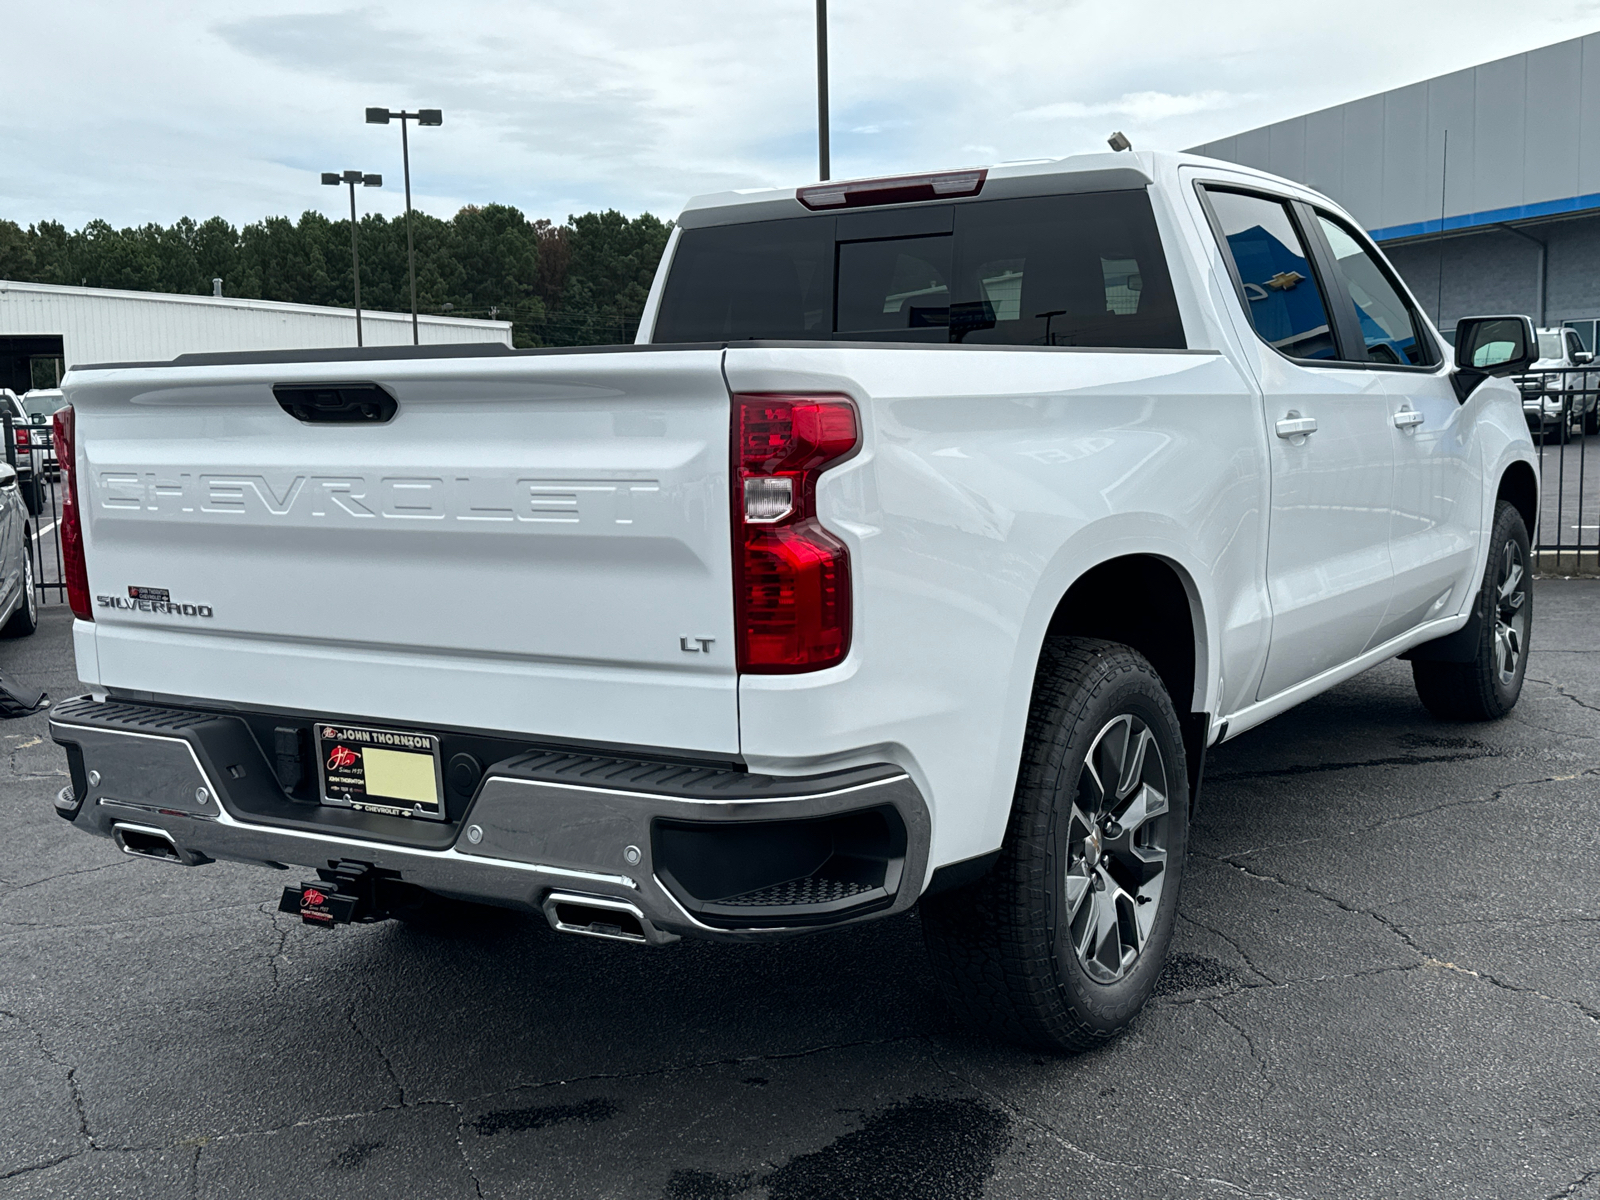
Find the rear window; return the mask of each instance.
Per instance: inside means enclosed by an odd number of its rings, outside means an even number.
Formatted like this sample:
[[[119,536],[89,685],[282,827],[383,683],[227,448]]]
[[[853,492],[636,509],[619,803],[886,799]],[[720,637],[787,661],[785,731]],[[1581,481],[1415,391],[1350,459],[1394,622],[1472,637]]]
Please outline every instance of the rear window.
[[[1186,343],[1148,195],[1142,190],[927,206],[856,214],[829,215],[683,230],[667,280],[653,339],[656,343],[740,340],[829,340],[1182,349]]]

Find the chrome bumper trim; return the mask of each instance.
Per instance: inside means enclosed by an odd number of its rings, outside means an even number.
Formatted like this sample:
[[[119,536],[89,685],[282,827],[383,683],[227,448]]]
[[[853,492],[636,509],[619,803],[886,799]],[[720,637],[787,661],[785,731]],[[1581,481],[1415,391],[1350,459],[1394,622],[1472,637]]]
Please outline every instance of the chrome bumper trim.
[[[835,922],[845,924],[903,912],[915,902],[926,871],[932,820],[915,783],[903,771],[851,786],[774,797],[684,798],[618,788],[488,774],[456,830],[456,843],[438,850],[239,819],[229,807],[229,789],[211,776],[187,737],[52,719],[52,731],[81,749],[85,765],[99,772],[72,822],[84,831],[110,838],[116,824],[132,821],[169,835],[182,856],[245,862],[282,869],[289,865],[320,868],[340,859],[354,859],[400,874],[404,880],[442,895],[542,914],[551,891],[580,891],[636,912],[640,920],[670,937],[676,931],[733,941],[817,930],[817,925],[730,930],[708,926],[687,912],[651,869],[649,830],[655,817],[707,821],[822,816],[878,804],[893,805],[907,826],[908,846],[901,887],[890,907]],[[604,869],[626,849],[643,851],[635,873]],[[477,827],[480,843],[470,844],[464,834],[469,825]],[[168,798],[186,799],[187,811],[169,804]],[[196,803],[197,788],[204,788],[210,803]]]

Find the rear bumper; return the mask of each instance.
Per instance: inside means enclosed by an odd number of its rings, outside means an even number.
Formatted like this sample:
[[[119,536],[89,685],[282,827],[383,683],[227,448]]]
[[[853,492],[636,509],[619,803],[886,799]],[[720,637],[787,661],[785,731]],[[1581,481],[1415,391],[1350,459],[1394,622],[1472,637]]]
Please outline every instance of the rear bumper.
[[[163,832],[172,839],[173,861],[194,865],[220,859],[280,868],[358,861],[439,895],[548,914],[552,894],[587,896],[631,906],[653,941],[684,935],[739,941],[801,932],[899,913],[915,902],[926,874],[930,832],[928,808],[912,779],[889,763],[794,778],[557,750],[536,750],[490,765],[460,819],[439,823],[380,817],[294,802],[283,791],[244,721],[234,716],[82,697],[57,704],[50,721],[52,737],[67,750],[74,783],[57,800],[58,813],[86,832],[111,838],[132,827],[146,843]]]

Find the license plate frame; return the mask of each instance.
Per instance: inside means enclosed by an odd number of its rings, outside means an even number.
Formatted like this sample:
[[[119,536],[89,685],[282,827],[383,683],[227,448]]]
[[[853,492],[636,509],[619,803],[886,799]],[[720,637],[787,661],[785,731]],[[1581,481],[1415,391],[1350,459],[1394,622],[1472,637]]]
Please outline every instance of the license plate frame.
[[[322,805],[406,818],[436,821],[447,821],[440,737],[425,731],[370,726],[322,720],[314,726],[319,792]]]

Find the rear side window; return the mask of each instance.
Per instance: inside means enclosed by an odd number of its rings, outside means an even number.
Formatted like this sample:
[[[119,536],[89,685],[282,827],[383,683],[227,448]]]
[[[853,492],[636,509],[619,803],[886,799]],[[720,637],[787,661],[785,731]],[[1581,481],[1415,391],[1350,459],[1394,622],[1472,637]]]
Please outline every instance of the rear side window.
[[[1430,365],[1436,361],[1431,340],[1426,334],[1417,313],[1390,279],[1381,264],[1342,223],[1318,212],[1318,221],[1326,238],[1339,275],[1354,305],[1363,341],[1366,359],[1371,362],[1392,365]]]
[[[832,336],[833,296],[834,217],[822,216],[683,230],[672,263],[653,337],[655,342],[691,342],[755,339],[805,339]]]
[[[1237,271],[1249,317],[1259,337],[1291,358],[1316,360],[1337,358],[1327,310],[1302,242],[1284,203],[1256,195],[1207,189],[1208,198]]]
[[[945,232],[927,233],[926,214],[916,208],[875,212],[871,237],[858,236],[861,224],[828,216],[684,230],[668,277],[653,340],[657,342],[755,339],[832,340],[1182,349],[1187,344],[1147,192],[1124,191],[956,204]]]

